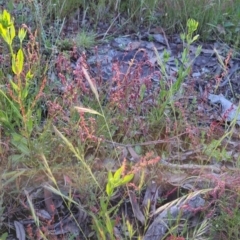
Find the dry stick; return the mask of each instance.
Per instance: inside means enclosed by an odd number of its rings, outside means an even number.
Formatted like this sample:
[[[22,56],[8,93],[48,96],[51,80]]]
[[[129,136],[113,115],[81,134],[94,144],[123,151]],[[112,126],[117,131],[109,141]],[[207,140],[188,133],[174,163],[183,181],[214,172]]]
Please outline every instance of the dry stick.
[[[214,165],[206,165],[188,164],[174,164],[170,163],[166,160],[161,159],[160,162],[164,165],[174,169],[178,168],[186,170],[190,169],[194,170],[198,169],[209,170],[212,172],[217,173],[219,173],[224,170],[220,167],[218,167]],[[176,138],[181,136],[185,134],[186,133],[183,133],[171,138],[170,138],[167,140],[160,140],[150,141],[142,143],[132,144],[124,144],[115,142],[108,140],[101,139],[101,141],[102,141],[113,144],[113,145],[118,146],[128,147],[141,146],[153,145],[161,143],[168,143]],[[235,171],[239,169],[237,169],[233,167],[227,167],[226,169],[233,171]],[[197,149],[196,152],[199,152],[200,149]],[[171,158],[169,160],[173,158],[171,156]],[[191,153],[193,153],[192,150]]]
[[[170,138],[167,140],[162,140],[148,141],[143,143],[129,144],[125,144],[114,142],[109,140],[101,139],[101,140],[114,145],[119,146],[127,147],[142,146],[153,145],[161,143],[168,143],[176,138],[177,138],[187,133],[183,133],[181,134],[180,134],[174,137]]]
[[[194,170],[198,169],[209,170],[212,172],[216,173],[220,173],[221,172],[221,168],[214,165],[205,165],[189,164],[185,164],[179,165],[181,164],[175,164],[169,163],[165,160],[161,159],[160,162],[162,165],[175,169],[182,169],[187,170],[189,169]]]
[[[171,50],[169,43],[164,30],[162,30],[164,29],[160,27],[161,30],[163,34],[166,44],[168,48],[168,50]]]
[[[203,148],[205,147],[201,146],[199,147],[194,150],[190,150],[183,152],[180,153],[180,155],[179,154],[175,155],[170,155],[169,160],[171,161],[176,160],[180,160],[182,161],[187,160],[190,156],[194,154],[201,153],[201,150],[205,149]],[[182,159],[179,159],[179,155],[181,158]]]
[[[225,80],[218,86],[222,87],[226,85],[227,85],[227,82],[228,84],[231,80],[232,75],[235,74],[239,69],[240,71],[240,66],[239,68],[238,63],[233,69],[229,75],[227,77],[226,75],[226,80]]]
[[[117,19],[119,17],[120,13],[118,13],[118,14],[112,22],[107,30],[104,34],[102,39],[103,41],[110,30],[113,24]]]

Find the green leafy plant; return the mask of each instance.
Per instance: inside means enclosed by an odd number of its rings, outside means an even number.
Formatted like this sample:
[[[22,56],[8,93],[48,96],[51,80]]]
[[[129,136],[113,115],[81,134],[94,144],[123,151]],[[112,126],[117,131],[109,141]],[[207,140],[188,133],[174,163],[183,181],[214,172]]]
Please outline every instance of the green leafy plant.
[[[239,192],[235,191],[231,191],[227,191],[222,195],[220,200],[217,203],[218,209],[217,216],[211,219],[210,226],[211,226],[210,231],[210,239],[221,239],[219,240],[228,239],[239,239],[240,235],[239,229],[239,225],[238,224],[240,220],[239,205]]]
[[[98,237],[98,239],[108,239],[107,235],[108,237],[109,235],[110,239],[115,239],[114,236],[114,231],[115,221],[110,218],[111,214],[118,209],[119,204],[115,206],[109,208],[109,203],[111,198],[114,194],[114,190],[118,187],[125,185],[131,181],[134,176],[134,174],[133,173],[122,176],[123,169],[123,165],[113,174],[110,170],[108,173],[108,181],[106,186],[106,190],[107,196],[105,197],[101,197],[100,200],[100,210],[97,216],[95,215],[91,215],[93,216],[94,226],[93,226],[97,233]]]
[[[3,233],[0,237],[1,240],[6,240],[8,236],[8,233]]]
[[[167,153],[161,151],[154,134],[162,134],[161,128],[153,133],[151,126],[161,123],[165,127],[168,123],[161,118],[176,117],[174,128],[181,133],[179,126],[184,121],[177,119],[175,102],[179,100],[184,101],[184,92],[183,83],[190,73],[193,61],[190,57],[190,45],[198,40],[204,23],[210,19],[207,14],[213,12],[212,4],[206,4],[206,10],[198,9],[197,4],[193,4],[187,8],[189,0],[170,0],[163,3],[169,6],[173,3],[173,8],[177,5],[180,9],[174,12],[174,21],[179,21],[178,26],[186,25],[186,32],[180,35],[184,46],[181,59],[176,61],[177,69],[176,75],[170,76],[167,70],[167,63],[171,56],[166,50],[161,58],[156,50],[158,61],[162,75],[159,92],[150,91],[148,85],[136,80],[142,65],[135,65],[135,61],[130,62],[128,71],[121,82],[122,75],[110,88],[99,86],[98,78],[91,77],[88,73],[83,57],[78,61],[79,65],[74,71],[77,76],[71,75],[72,63],[66,63],[66,58],[61,56],[61,50],[65,48],[71,51],[73,42],[63,38],[58,56],[65,68],[62,73],[67,80],[68,88],[63,88],[64,94],[53,94],[56,101],[52,102],[52,96],[45,95],[50,105],[48,118],[40,131],[37,124],[41,115],[37,104],[45,84],[39,87],[38,76],[45,75],[34,61],[29,60],[27,45],[31,44],[32,35],[28,39],[26,26],[20,29],[17,35],[11,15],[5,11],[0,16],[0,35],[7,45],[11,64],[7,75],[3,69],[0,79],[0,136],[3,131],[4,139],[0,138],[0,147],[5,148],[5,135],[11,136],[11,156],[7,158],[19,163],[19,159],[29,159],[34,151],[36,162],[40,162],[41,168],[50,181],[54,183],[55,187],[52,192],[67,200],[64,205],[70,205],[74,201],[71,196],[64,197],[57,185],[58,179],[54,176],[56,172],[61,175],[58,170],[64,171],[64,180],[72,186],[76,184],[79,191],[86,189],[87,193],[99,195],[96,201],[97,211],[90,213],[93,222],[91,226],[95,231],[98,239],[116,239],[115,229],[120,207],[124,200],[116,201],[116,193],[119,187],[127,185],[133,178],[133,173],[125,175],[123,165],[114,172],[106,172],[105,168],[91,165],[96,159],[100,159],[97,164],[110,154],[115,160],[122,153],[118,144],[134,155],[141,155],[150,148],[162,153],[163,159],[167,159]],[[62,17],[69,16],[78,6],[82,19],[82,24],[94,21],[105,20],[116,15],[115,19],[110,25],[104,36],[116,29],[114,24],[130,26],[134,21],[138,25],[145,26],[152,22],[158,24],[163,18],[163,14],[159,10],[164,1],[158,0],[140,1],[137,6],[135,0],[68,1],[64,0],[46,1],[41,2],[35,0],[27,2],[34,3],[38,33],[43,42],[40,47],[50,48],[57,43],[63,24],[59,24],[57,29],[52,21]],[[183,222],[180,215],[169,231],[171,239],[180,238],[192,239],[203,238],[209,220],[201,222],[192,233],[188,225],[184,223],[184,230],[178,238],[177,228]],[[211,141],[208,145],[204,140],[201,145],[201,153],[220,160],[223,157],[230,160],[231,157],[222,145],[223,138]],[[213,227],[216,233],[227,224],[230,230],[228,236],[238,238],[237,225],[239,218],[236,206],[230,220],[228,211],[222,215]],[[141,238],[140,234],[149,226],[140,225],[124,214],[121,216],[123,221],[121,234],[127,239]],[[93,32],[82,31],[76,37],[76,45],[80,48],[89,48],[95,44],[95,36]],[[153,177],[160,181],[158,171],[153,171],[146,162],[139,167],[148,171],[141,171],[138,200],[142,198],[141,187],[147,180]],[[179,154],[188,150],[189,141],[184,138],[179,138],[168,149],[169,155],[176,149]],[[31,215],[38,227],[39,220],[30,198],[27,197],[28,204],[31,208]],[[76,183],[68,179],[71,163],[76,177]],[[144,211],[147,219],[151,218],[151,200]],[[2,193],[0,199],[1,213],[5,213]],[[5,230],[0,233],[0,239],[7,239]],[[233,25],[228,23],[225,27],[231,32]],[[172,128],[165,132],[167,137],[173,133]],[[42,151],[47,154],[47,159],[43,155],[35,154]],[[27,172],[39,171],[31,166]],[[16,183],[20,189],[20,182],[24,182],[24,177]],[[138,66],[139,72],[135,72],[130,69]],[[202,19],[194,17],[204,12]],[[150,122],[145,120],[150,110]],[[176,17],[180,11],[182,22]],[[163,197],[160,204],[168,200],[167,197]],[[116,66],[116,77],[121,72]],[[106,188],[102,187],[101,181],[106,182]],[[168,175],[168,166],[164,166],[164,170]],[[90,12],[95,19],[85,15]],[[69,58],[73,55],[79,56],[79,51],[76,55],[72,51]],[[46,233],[41,233],[43,238],[47,239]],[[196,0],[200,5],[206,1]],[[16,171],[13,177],[20,178]],[[13,11],[15,1],[11,1]],[[199,10],[191,15],[191,10]],[[54,120],[54,133],[51,127]],[[238,28],[237,22],[233,21],[234,25]],[[144,102],[150,96],[152,100]],[[48,12],[42,7],[49,7]],[[115,93],[112,86],[117,86]],[[197,21],[188,18],[193,16]],[[200,53],[199,47],[195,56]],[[195,132],[197,137],[199,126]],[[131,151],[129,144],[134,146]],[[38,49],[36,44],[32,49]],[[158,166],[163,167],[158,160]],[[70,234],[69,239],[75,237]],[[187,143],[184,147],[182,142]],[[79,86],[73,84],[77,82]],[[222,208],[227,209],[227,205]]]
[[[113,175],[112,172],[109,171],[108,176],[108,181],[106,187],[106,192],[109,198],[110,197],[113,195],[114,191],[114,189],[118,187],[126,184],[131,181],[134,175],[135,174],[129,174],[122,177],[121,175],[123,170],[123,167],[120,167]]]
[[[178,71],[176,81],[172,83],[168,83],[171,78],[168,74],[166,70],[166,65],[168,61],[170,56],[168,52],[164,50],[163,61],[158,53],[157,49],[154,49],[160,69],[163,75],[162,79],[160,81],[160,94],[159,92],[157,107],[153,108],[150,115],[150,120],[154,123],[154,122],[158,123],[166,109],[169,103],[174,111],[173,101],[175,97],[176,100],[175,94],[178,93],[181,97],[182,84],[185,79],[189,74],[194,60],[190,61],[189,52],[190,45],[198,39],[199,35],[194,35],[194,33],[197,29],[199,23],[194,20],[190,18],[187,23],[187,33],[181,34],[181,38],[185,46],[183,51],[182,56],[180,61],[176,60],[176,64]],[[196,57],[201,53],[201,47],[198,47],[195,56]]]
[[[2,109],[0,113],[0,120],[4,126],[10,127],[12,131],[15,126],[11,127],[11,122],[14,121],[18,128],[21,129],[21,133],[28,138],[31,134],[34,127],[34,123],[37,118],[34,119],[33,114],[38,115],[37,111],[36,104],[41,95],[46,82],[46,80],[44,80],[37,94],[33,88],[33,84],[34,74],[31,68],[32,64],[26,64],[25,59],[23,47],[23,42],[26,36],[27,31],[26,28],[20,28],[18,32],[18,38],[20,42],[20,46],[16,53],[14,50],[13,41],[16,36],[16,32],[14,24],[10,14],[5,9],[1,15],[0,13],[0,35],[5,42],[8,46],[10,52],[11,60],[11,69],[14,75],[15,76],[9,76],[9,82],[10,84],[6,91],[0,89],[0,93],[4,98],[7,105],[11,106],[11,110],[7,109]],[[26,68],[26,65],[31,66]]]
[[[219,140],[212,140],[210,144],[208,144],[204,145],[204,150],[206,155],[210,157],[212,157],[218,161],[227,160],[231,160],[231,154],[228,153],[224,147],[221,147],[221,142],[220,144]]]

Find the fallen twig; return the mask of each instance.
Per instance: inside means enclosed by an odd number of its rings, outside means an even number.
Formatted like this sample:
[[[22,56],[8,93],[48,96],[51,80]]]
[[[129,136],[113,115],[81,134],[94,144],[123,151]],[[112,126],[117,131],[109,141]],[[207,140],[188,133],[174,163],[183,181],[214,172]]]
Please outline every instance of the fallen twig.
[[[101,139],[101,141],[102,141],[113,144],[113,145],[127,147],[142,146],[153,145],[161,143],[168,143],[181,136],[185,135],[187,133],[183,133],[173,137],[166,140],[161,140],[149,141],[141,143],[129,144],[118,143],[116,142],[104,139]]]
[[[186,170],[190,169],[192,170],[201,169],[208,170],[215,173],[219,173],[221,172],[221,168],[214,165],[206,165],[190,164],[174,164],[170,163],[163,159],[161,159],[161,164],[166,166],[169,167],[176,169],[182,169]]]

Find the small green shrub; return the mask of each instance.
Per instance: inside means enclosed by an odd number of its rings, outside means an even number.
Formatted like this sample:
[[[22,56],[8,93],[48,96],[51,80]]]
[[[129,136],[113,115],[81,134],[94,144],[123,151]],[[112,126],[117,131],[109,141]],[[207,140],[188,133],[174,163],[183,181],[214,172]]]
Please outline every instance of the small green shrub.
[[[155,52],[157,56],[158,63],[163,74],[162,79],[160,79],[160,92],[158,98],[157,106],[151,111],[150,118],[151,123],[153,126],[158,125],[161,119],[164,115],[164,113],[169,105],[175,113],[173,102],[174,104],[175,94],[182,95],[182,84],[185,79],[189,74],[191,70],[192,65],[192,61],[190,60],[189,53],[189,49],[190,45],[198,39],[199,35],[193,35],[198,27],[198,22],[190,18],[187,22],[187,33],[181,35],[181,38],[184,43],[186,43],[186,47],[184,49],[182,54],[181,63],[176,60],[176,64],[178,68],[178,76],[175,82],[171,83],[171,78],[166,71],[166,64],[170,56],[165,50],[163,57],[163,61],[160,57],[156,49]],[[200,53],[201,49],[200,46],[196,52],[196,58]],[[170,85],[169,83],[170,80]]]
[[[42,93],[44,87],[46,83],[46,80],[44,80],[41,87],[36,91],[33,87],[34,80],[35,68],[34,64],[30,63],[26,64],[24,51],[23,50],[23,42],[27,33],[27,27],[19,29],[18,34],[18,38],[20,42],[20,47],[16,53],[14,51],[13,40],[15,39],[16,33],[15,26],[10,14],[5,10],[0,16],[0,34],[2,38],[8,46],[11,58],[11,69],[14,76],[10,75],[9,78],[9,86],[3,90],[0,88],[0,93],[4,100],[5,107],[11,106],[10,110],[9,108],[1,109],[1,123],[12,130],[13,130],[15,123],[19,128],[19,129],[25,137],[29,137],[33,130],[35,123],[39,121],[39,118],[33,118],[33,114],[39,117],[37,103]],[[32,34],[32,42],[29,41],[29,47],[35,47],[36,43]],[[36,53],[35,58],[38,57],[37,52]],[[37,62],[38,58],[34,60]],[[32,59],[27,59],[30,61]],[[30,56],[26,56],[29,58]]]
[[[76,37],[75,40],[76,46],[80,48],[90,48],[94,46],[96,42],[95,40],[95,36],[97,36],[92,32],[87,32],[83,30],[84,31],[79,32]]]

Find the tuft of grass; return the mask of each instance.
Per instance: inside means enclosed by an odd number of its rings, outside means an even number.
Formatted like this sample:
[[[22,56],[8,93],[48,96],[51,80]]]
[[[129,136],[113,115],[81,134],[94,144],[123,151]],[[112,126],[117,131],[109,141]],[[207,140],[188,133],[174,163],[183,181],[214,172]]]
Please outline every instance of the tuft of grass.
[[[236,0],[171,0],[167,1],[161,0],[140,0],[137,5],[135,0],[120,0],[116,1],[110,0],[91,1],[79,0],[60,0],[42,1],[41,4],[35,0],[30,2],[25,2],[26,5],[30,5],[37,24],[45,43],[48,36],[56,32],[56,26],[48,32],[45,26],[50,24],[55,21],[58,22],[76,14],[79,22],[79,26],[84,27],[89,23],[88,19],[93,23],[91,27],[95,29],[98,23],[103,22],[109,23],[112,19],[116,19],[109,26],[113,25],[121,31],[124,30],[137,32],[141,32],[142,28],[149,29],[160,26],[165,29],[168,34],[179,33],[187,30],[185,27],[188,19],[192,18],[199,22],[198,32],[201,36],[201,40],[212,40],[216,38],[238,47],[239,45],[239,15],[240,3]]]
[[[80,48],[84,48],[87,49],[93,47],[96,43],[96,39],[95,41],[96,34],[93,32],[88,32],[84,30],[81,31],[77,34],[75,38],[75,42],[76,46]]]
[[[239,239],[240,237],[239,226],[240,215],[239,210],[240,194],[236,192],[228,191],[226,193],[222,195],[220,200],[217,203],[217,210],[216,212],[217,216],[212,219],[211,222],[211,229],[210,233],[211,239],[217,239],[221,240],[226,239]]]
[[[195,1],[189,0],[172,0],[168,1],[161,1],[164,11],[163,9],[164,14],[160,21],[163,23],[164,28],[168,30],[167,32],[172,33],[184,31],[184,27],[188,19],[192,18],[196,19],[199,23],[198,33],[200,34],[202,40],[212,39],[212,35],[214,32],[214,37],[218,37],[223,40],[236,46],[239,44],[239,24],[237,20],[239,17],[239,13],[240,5],[239,1],[230,0],[224,1],[226,0],[193,0]]]

